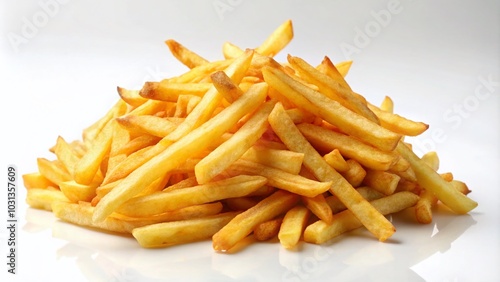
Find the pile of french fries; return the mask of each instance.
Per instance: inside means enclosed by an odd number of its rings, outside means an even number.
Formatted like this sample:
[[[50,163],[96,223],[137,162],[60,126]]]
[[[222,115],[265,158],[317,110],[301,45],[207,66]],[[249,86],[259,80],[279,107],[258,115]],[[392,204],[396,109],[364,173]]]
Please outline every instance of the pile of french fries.
[[[257,48],[244,50],[229,42],[223,44],[223,60],[209,61],[174,40],[167,40],[166,44],[174,56],[190,70],[181,75],[147,83],[138,91],[117,87],[120,98],[104,116],[83,131],[82,140],[68,142],[60,136],[50,150],[56,157],[52,160],[37,158],[38,171],[23,175],[28,204],[32,207],[51,211],[62,220],[79,225],[113,232],[131,234],[142,247],[154,248],[212,239],[214,251],[229,251],[245,238],[252,235],[257,241],[277,238],[284,248],[292,249],[301,241],[320,244],[351,230],[364,227],[380,241],[385,241],[393,235],[395,228],[386,216],[412,207],[417,222],[430,223],[435,205],[441,204],[458,214],[466,214],[478,205],[466,195],[470,192],[466,184],[453,178],[452,173],[438,173],[439,159],[434,151],[418,157],[404,140],[405,136],[417,136],[427,130],[428,124],[407,119],[393,112],[393,101],[387,96],[378,107],[350,88],[345,78],[352,61],[335,64],[327,57],[315,67],[299,57],[288,55],[287,62],[277,62],[274,58],[293,38],[292,21],[285,21]]]

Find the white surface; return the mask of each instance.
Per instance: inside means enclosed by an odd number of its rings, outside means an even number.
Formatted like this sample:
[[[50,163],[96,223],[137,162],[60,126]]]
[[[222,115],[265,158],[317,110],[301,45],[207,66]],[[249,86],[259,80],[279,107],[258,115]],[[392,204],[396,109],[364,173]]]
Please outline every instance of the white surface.
[[[479,207],[466,216],[453,216],[444,209],[430,226],[407,223],[399,216],[393,218],[398,232],[386,243],[379,243],[363,230],[355,232],[324,246],[302,245],[297,253],[284,250],[276,243],[256,243],[233,255],[216,254],[212,251],[210,241],[158,250],[141,250],[134,240],[84,229],[55,220],[50,213],[30,209],[24,204],[25,190],[19,188],[18,275],[10,275],[1,281],[218,281],[233,280],[258,281],[496,281],[500,278],[499,144],[500,70],[499,1],[389,1],[356,1],[356,5],[343,1],[228,1],[84,1],[68,0],[44,10],[40,4],[51,1],[4,1],[0,4],[1,56],[1,76],[2,168],[14,163],[19,169],[18,185],[23,186],[19,175],[36,170],[36,157],[52,157],[48,152],[59,134],[68,140],[80,138],[81,130],[102,115],[117,99],[116,86],[138,88],[145,81],[179,74],[185,70],[170,54],[163,41],[172,37],[210,60],[221,59],[221,44],[227,40],[243,47],[257,47],[274,28],[288,18],[294,21],[295,39],[277,59],[283,61],[287,52],[318,64],[325,54],[336,62],[353,58],[354,64],[347,78],[353,88],[377,105],[386,94],[394,99],[397,113],[431,124],[429,131],[417,139],[419,152],[436,148],[441,158],[441,171],[451,171],[457,179],[465,181],[473,191],[469,196],[479,202]],[[2,277],[6,275],[7,229],[1,228],[1,237]],[[1,211],[6,211],[6,192],[2,192]],[[345,48],[349,43],[357,52],[349,56]],[[11,43],[15,33],[24,43]],[[388,15],[383,22],[375,15]],[[362,31],[371,35],[362,40]]]

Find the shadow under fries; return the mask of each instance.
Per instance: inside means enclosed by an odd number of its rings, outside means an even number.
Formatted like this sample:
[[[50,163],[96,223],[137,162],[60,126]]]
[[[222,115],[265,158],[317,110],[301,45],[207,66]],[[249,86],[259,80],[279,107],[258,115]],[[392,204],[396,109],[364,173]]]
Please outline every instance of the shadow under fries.
[[[256,241],[251,235],[237,245],[238,252],[234,254],[223,254],[212,251],[210,240],[165,248],[155,249],[145,249],[140,247],[132,237],[109,234],[67,223],[56,219],[51,213],[29,209],[23,230],[30,233],[35,233],[52,228],[52,236],[67,242],[55,252],[58,260],[73,260],[88,281],[160,281],[166,277],[172,280],[207,281],[207,273],[213,281],[240,280],[263,281],[315,281],[327,274],[334,281],[370,281],[384,279],[394,281],[425,281],[411,268],[415,265],[438,252],[444,253],[450,248],[451,244],[476,222],[471,215],[456,216],[443,207],[439,207],[432,224],[423,226],[412,221],[412,209],[389,217],[398,230],[390,241],[384,243],[378,242],[366,229],[360,228],[331,240],[321,245],[315,245],[302,242],[294,249],[290,250],[285,249],[274,239],[267,242]]]

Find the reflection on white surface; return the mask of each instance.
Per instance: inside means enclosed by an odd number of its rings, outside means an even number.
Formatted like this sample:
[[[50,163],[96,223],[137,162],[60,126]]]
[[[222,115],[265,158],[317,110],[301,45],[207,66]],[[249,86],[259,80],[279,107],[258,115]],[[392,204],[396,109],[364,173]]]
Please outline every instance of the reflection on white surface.
[[[53,250],[54,254],[46,254],[46,257],[55,257],[55,264],[72,266],[78,269],[82,281],[168,281],[224,281],[228,280],[251,281],[322,281],[326,279],[336,281],[428,281],[429,277],[444,277],[450,281],[462,281],[449,270],[439,276],[428,272],[435,271],[429,266],[420,271],[418,267],[437,254],[442,254],[461,246],[453,243],[476,222],[473,215],[457,216],[443,209],[436,216],[433,224],[423,226],[413,221],[411,210],[391,217],[398,231],[388,242],[383,243],[376,241],[373,236],[363,229],[356,230],[322,245],[301,244],[294,250],[287,250],[281,247],[276,239],[266,242],[257,242],[250,236],[238,246],[238,252],[231,254],[215,253],[212,249],[211,242],[207,241],[161,249],[141,249],[133,237],[105,233],[77,226],[57,220],[49,213],[32,209],[28,210],[23,230],[34,235],[33,241],[44,232],[51,232],[51,240],[62,243]]]

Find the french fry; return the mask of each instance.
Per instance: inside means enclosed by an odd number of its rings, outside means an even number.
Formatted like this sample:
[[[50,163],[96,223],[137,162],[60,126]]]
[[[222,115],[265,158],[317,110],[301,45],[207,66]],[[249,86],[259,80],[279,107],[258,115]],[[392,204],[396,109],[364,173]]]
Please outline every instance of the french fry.
[[[135,216],[140,217],[149,216],[189,206],[203,204],[212,202],[228,198],[239,197],[245,196],[263,186],[267,181],[264,177],[258,176],[251,176],[241,175],[235,177],[213,182],[206,184],[197,186],[154,193],[143,196],[133,198],[129,200],[123,205],[117,209],[118,213],[129,216]]]
[[[209,83],[178,83],[166,81],[167,82],[146,82],[140,91],[140,96],[149,99],[171,102],[176,102],[180,95],[191,95],[202,96],[209,90],[212,85]]]
[[[116,155],[121,154],[128,156],[133,153],[147,147],[154,145],[160,141],[162,139],[158,137],[150,135],[142,135],[132,139],[125,144],[124,144],[117,150]]]
[[[188,49],[183,45],[173,39],[165,40],[165,43],[169,48],[172,54],[182,63],[186,66],[191,69],[195,67],[203,65],[208,63],[208,61],[192,51]]]
[[[268,148],[263,146],[253,146],[247,150],[241,157],[243,159],[254,162],[285,171],[292,174],[299,174],[301,169],[304,156],[303,154],[287,150],[279,149]]]
[[[141,246],[147,248],[153,248],[164,247],[208,239],[231,221],[239,212],[228,212],[200,218],[199,218],[154,224],[136,228],[131,232]]]
[[[127,110],[127,105],[124,101],[120,99],[109,109],[107,113],[91,125],[83,130],[82,135],[83,143],[87,146],[89,146],[105,126],[110,120],[114,118],[122,115],[126,113],[128,109]]]
[[[287,249],[291,249],[297,245],[300,239],[308,221],[310,214],[309,210],[305,206],[298,205],[286,212],[278,234],[281,245]]]
[[[105,221],[96,223],[92,221],[92,215],[95,208],[90,205],[74,203],[70,203],[60,201],[52,203],[52,208],[53,212],[56,217],[68,222],[82,226],[90,227],[108,231],[113,232],[127,234],[131,233],[135,226],[128,222],[117,219],[113,217],[108,217]]]
[[[343,233],[353,230],[362,226],[361,222],[354,215],[349,209],[334,215],[334,219],[330,225],[320,220],[306,227],[304,234],[304,240],[307,242],[317,244],[321,244]],[[411,192],[399,192],[371,202],[370,202],[380,213],[385,215],[398,212],[414,205],[417,201],[419,197]]]
[[[394,132],[404,135],[409,136],[417,136],[421,134],[427,130],[429,126],[422,122],[416,122],[396,114],[381,110],[381,109],[371,104],[368,104],[368,108],[375,113],[379,120],[382,127],[389,129]]]
[[[335,66],[339,72],[343,77],[346,77],[352,65],[353,61],[352,60],[349,60],[345,61],[335,64]]]
[[[418,223],[428,224],[432,222],[432,208],[437,204],[438,200],[437,198],[431,191],[423,189],[419,194],[420,198],[415,206],[415,217]],[[421,160],[425,163],[435,171],[438,171],[439,167],[439,160],[438,156],[436,152],[428,152],[422,156]]]
[[[76,152],[73,150],[72,146],[68,143],[60,136],[58,136],[54,150],[54,152],[58,160],[62,161],[61,162],[69,173],[72,174],[75,166],[79,160],[80,159]]]
[[[345,77],[338,69],[330,59],[326,56],[325,56],[320,65],[317,67],[318,71],[319,71],[326,75],[335,81],[342,87],[352,91],[351,87],[349,85],[344,78]],[[356,98],[360,98],[358,95]],[[366,100],[362,102],[366,103]]]
[[[338,149],[343,156],[357,161],[364,166],[376,170],[387,170],[396,163],[398,156],[392,152],[388,152],[377,149],[366,144],[353,137],[311,124],[304,123],[297,126],[303,135],[317,148],[327,151]]]
[[[287,211],[295,205],[299,199],[299,196],[283,190],[279,190],[261,201],[256,205],[249,209],[241,213],[236,216],[216,233],[212,236],[213,245],[213,249],[217,251],[223,252],[227,251],[236,245],[241,240],[250,234],[257,225],[273,218]]]
[[[366,171],[361,164],[359,164],[356,160],[350,159],[346,161],[346,162],[349,168],[348,170],[344,172],[340,172],[340,173],[351,186],[355,188],[360,186],[362,184],[365,177],[367,173]]]
[[[59,160],[55,160],[51,161],[45,158],[37,158],[37,163],[38,169],[41,175],[52,183],[53,183],[57,186],[59,186],[61,182],[71,180],[71,175],[66,169],[63,163]]]
[[[404,144],[400,143],[397,147],[397,151],[406,159],[409,161],[416,175],[418,184],[424,188],[432,192],[439,200],[453,211],[459,214],[464,214],[475,208],[477,206],[477,202],[469,198],[452,187],[450,183],[442,179],[434,170],[415,155],[416,154]]]
[[[52,211],[52,204],[55,202],[69,202],[65,195],[60,190],[56,189],[50,189],[32,188],[27,190],[26,202],[30,207],[43,210]]]
[[[307,197],[303,196],[301,197],[302,201],[307,208],[315,215],[322,220],[330,224],[333,219],[332,214],[333,216],[333,213],[325,198],[323,194],[320,194],[314,197]]]
[[[349,170],[349,166],[342,155],[338,149],[334,149],[329,153],[325,154],[323,157],[327,163],[331,166],[337,171],[341,172],[345,172]]]
[[[127,103],[129,105],[134,108],[135,108],[145,103],[148,100],[140,96],[140,91],[138,90],[129,90],[122,87],[117,87],[117,91],[121,99]]]
[[[269,123],[275,132],[290,150],[298,152],[304,153],[304,164],[315,176],[319,181],[332,181],[333,183],[330,187],[330,192],[335,195],[351,210],[367,229],[371,231],[380,241],[384,241],[390,237],[395,231],[394,226],[357,192],[343,177],[330,167],[306,139],[301,134],[299,130],[293,123],[284,110],[280,103],[277,103],[269,117]]]
[[[293,38],[293,28],[291,20],[288,20],[283,23],[275,30],[271,34],[260,46],[256,48],[256,52],[262,55],[267,56],[273,57],[283,49]]]
[[[45,177],[39,172],[35,172],[31,173],[27,173],[22,175],[23,182],[26,189],[37,188],[41,188],[56,187],[57,185],[53,183]]]
[[[213,84],[220,94],[222,94],[227,102],[231,103],[240,97],[244,92],[236,85],[231,80],[224,71],[219,71],[214,73],[210,76],[212,80]]]
[[[185,220],[204,217],[218,214],[222,212],[223,208],[222,203],[218,202],[211,203],[191,206],[182,208],[175,210],[165,212],[157,215],[146,217],[129,217],[116,213],[112,214],[112,217],[119,219],[123,221],[132,223],[134,224],[134,228],[163,222],[167,222]]]
[[[257,163],[241,159],[232,164],[228,169],[231,172],[239,174],[261,175],[268,179],[270,185],[296,194],[308,197],[314,197],[328,190],[332,184],[330,181],[320,182],[303,177],[299,175],[289,173],[282,170],[270,167]]]
[[[118,123],[121,126],[128,130],[131,134],[140,136],[144,134],[147,134],[163,138],[174,130],[178,124],[167,119],[151,115],[142,115],[138,116],[134,115],[126,115],[126,116],[115,119]]]
[[[60,183],[60,189],[67,198],[72,202],[76,203],[80,201],[90,202],[96,195],[96,189],[100,183],[80,184],[73,180]]]
[[[363,180],[363,184],[372,188],[386,195],[392,195],[396,189],[400,179],[398,175],[384,171],[372,170],[367,170],[366,175]]]
[[[90,184],[96,175],[98,170],[105,155],[109,152],[112,140],[112,131],[114,126],[117,126],[117,124],[111,121],[110,121],[96,138],[89,149],[83,157],[79,160],[74,169],[74,179],[77,183],[81,184],[86,185]]]
[[[393,113],[394,109],[394,103],[392,99],[388,96],[385,96],[380,106],[380,109],[384,111],[389,113]]]

